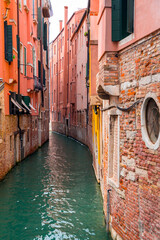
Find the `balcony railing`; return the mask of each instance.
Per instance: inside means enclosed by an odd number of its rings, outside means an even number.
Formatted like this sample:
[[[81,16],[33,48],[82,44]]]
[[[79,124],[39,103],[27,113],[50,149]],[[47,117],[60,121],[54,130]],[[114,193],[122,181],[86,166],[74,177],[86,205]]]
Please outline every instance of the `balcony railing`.
[[[39,81],[38,77],[36,76],[34,76],[34,90],[37,91],[42,90],[42,86],[40,82]]]
[[[46,18],[51,18],[49,17],[53,16],[52,6],[50,0],[44,0],[43,2],[42,9],[43,17]]]

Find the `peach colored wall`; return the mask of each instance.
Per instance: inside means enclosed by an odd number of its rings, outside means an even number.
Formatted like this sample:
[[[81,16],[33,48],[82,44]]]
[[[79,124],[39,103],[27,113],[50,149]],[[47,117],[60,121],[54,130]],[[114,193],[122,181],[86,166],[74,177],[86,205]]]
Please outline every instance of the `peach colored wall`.
[[[95,1],[91,0],[90,3],[90,11],[93,12],[97,12],[97,11],[99,8],[99,0],[93,0]]]
[[[93,95],[97,95],[96,90],[96,76],[98,72],[99,68],[98,67],[98,45],[92,45],[90,46],[91,62],[91,77],[90,92],[91,96]]]
[[[98,27],[97,23],[98,17],[98,13],[97,16],[91,16],[90,14],[90,24],[91,28],[90,35],[90,40],[98,40]]]
[[[99,4],[99,0],[97,1],[91,0],[90,3],[90,10],[89,14],[90,24],[90,44],[89,48],[90,54],[90,78],[89,76],[90,82],[90,95],[96,95],[96,76],[98,72],[98,23],[97,25],[98,18]]]
[[[99,1],[100,0],[95,1],[91,0],[90,3],[90,23],[91,29],[90,36],[90,40],[98,40],[98,27],[97,23],[98,19]]]
[[[99,61],[100,59],[106,51],[116,51],[117,49],[117,43],[113,42],[112,43],[111,36],[111,26],[112,22],[111,15],[111,0],[106,1],[106,4],[104,0],[100,0],[100,5],[98,17],[98,23],[97,21],[98,27],[98,41],[99,45],[98,50],[98,57]]]

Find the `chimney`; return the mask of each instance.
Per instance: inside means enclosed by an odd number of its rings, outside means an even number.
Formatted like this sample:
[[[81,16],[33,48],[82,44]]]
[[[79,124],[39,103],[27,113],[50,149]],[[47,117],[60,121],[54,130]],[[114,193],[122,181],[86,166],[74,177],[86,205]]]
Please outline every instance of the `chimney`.
[[[60,33],[62,29],[62,25],[63,21],[61,20],[59,20],[59,31]]]
[[[68,20],[68,6],[64,6],[64,26],[65,26]]]

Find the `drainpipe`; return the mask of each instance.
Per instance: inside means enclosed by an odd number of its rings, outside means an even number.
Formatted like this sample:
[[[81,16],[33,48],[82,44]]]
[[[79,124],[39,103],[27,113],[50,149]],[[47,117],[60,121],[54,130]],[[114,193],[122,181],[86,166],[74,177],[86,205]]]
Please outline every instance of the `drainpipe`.
[[[107,213],[106,226],[106,230],[108,234],[109,231],[109,223],[110,209],[110,193],[111,189],[108,189],[107,192]]]
[[[88,13],[87,24],[88,34],[87,38],[88,42],[87,53],[87,76],[86,80],[87,94],[87,109],[86,120],[87,126],[89,121],[89,115],[88,117],[89,113],[89,73],[90,75],[89,70],[91,66],[90,65],[90,50],[89,52],[90,46],[90,25],[89,16],[90,6],[88,8]],[[90,4],[90,0],[89,3]]]
[[[57,119],[59,122],[59,108],[58,99],[59,101],[58,94],[59,96],[58,87],[58,58],[59,60],[58,55],[58,37],[57,40],[57,107],[58,119]]]
[[[19,0],[17,0],[17,34],[19,38]],[[18,64],[18,94],[20,94],[20,64]],[[20,62],[20,59],[17,60]],[[19,52],[19,56],[20,58],[20,54]]]
[[[44,107],[44,102],[43,87],[43,45],[42,47],[43,39],[42,41],[43,37],[43,31],[42,26],[43,28],[42,18],[41,21],[41,32],[40,47],[40,54],[41,68],[41,84],[42,88],[41,93],[42,104],[41,102],[42,107]],[[42,0],[40,0],[40,4],[41,12],[42,13]],[[42,16],[42,14],[40,15]]]
[[[67,88],[67,103],[69,103],[69,57],[70,59],[69,53],[70,55],[69,46],[69,40],[70,28],[69,27],[70,27],[68,23],[68,74]]]
[[[20,118],[19,111],[17,117],[18,119],[17,126],[19,130],[20,144],[20,153],[21,153],[20,155],[22,160],[22,155],[23,141],[22,132],[20,126]],[[19,27],[19,0],[17,0],[17,34],[19,38],[19,32],[20,34]],[[20,64],[18,64],[18,94],[20,94]],[[20,51],[18,57],[19,55],[19,59],[20,57]],[[19,60],[18,58],[18,62],[20,62],[20,58]],[[19,49],[18,50],[19,52]]]

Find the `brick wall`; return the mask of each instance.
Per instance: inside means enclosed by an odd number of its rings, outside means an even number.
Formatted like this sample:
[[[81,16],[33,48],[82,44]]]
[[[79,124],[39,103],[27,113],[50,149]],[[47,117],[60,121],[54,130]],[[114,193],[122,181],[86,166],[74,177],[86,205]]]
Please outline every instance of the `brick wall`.
[[[119,84],[118,73],[118,60],[117,56],[115,52],[107,52],[102,58],[99,64],[99,78],[104,84],[105,85],[115,85]]]
[[[20,135],[19,130],[17,126],[18,122],[18,120],[17,116],[9,115],[11,116],[5,116],[3,110],[2,116],[3,120],[1,120],[2,126],[1,130],[0,145],[1,152],[0,153],[0,180],[4,178],[4,177],[13,166],[18,162],[19,162],[32,153],[40,146],[49,139],[49,132],[48,127],[49,123],[48,112],[42,116],[41,122],[43,123],[39,126],[39,121],[38,116],[26,115],[24,115],[20,116],[20,127],[22,131],[23,145],[23,149],[24,153],[25,154],[21,155],[20,148]],[[41,133],[41,139],[39,143],[39,140],[39,130]]]
[[[160,106],[160,37],[160,32],[158,31],[146,37],[140,41],[135,43],[127,48],[118,53],[118,62],[120,90],[119,104],[124,108],[131,106],[137,99],[142,101],[138,104],[130,112],[121,112],[120,119],[120,137],[119,172],[120,174],[119,187],[117,187],[108,181],[108,156],[109,134],[109,117],[106,110],[103,114],[105,119],[104,132],[104,148],[103,161],[101,167],[102,170],[101,185],[104,201],[104,210],[106,215],[107,197],[107,189],[111,187],[112,191],[110,192],[111,202],[110,230],[114,239],[139,240],[137,239],[149,240],[158,239],[160,226],[159,217],[160,211],[158,206],[159,196],[159,174],[160,166],[159,162],[160,158],[160,147],[154,150],[147,147],[142,137],[141,118],[142,110],[142,106],[144,99],[149,92],[155,95]]]

